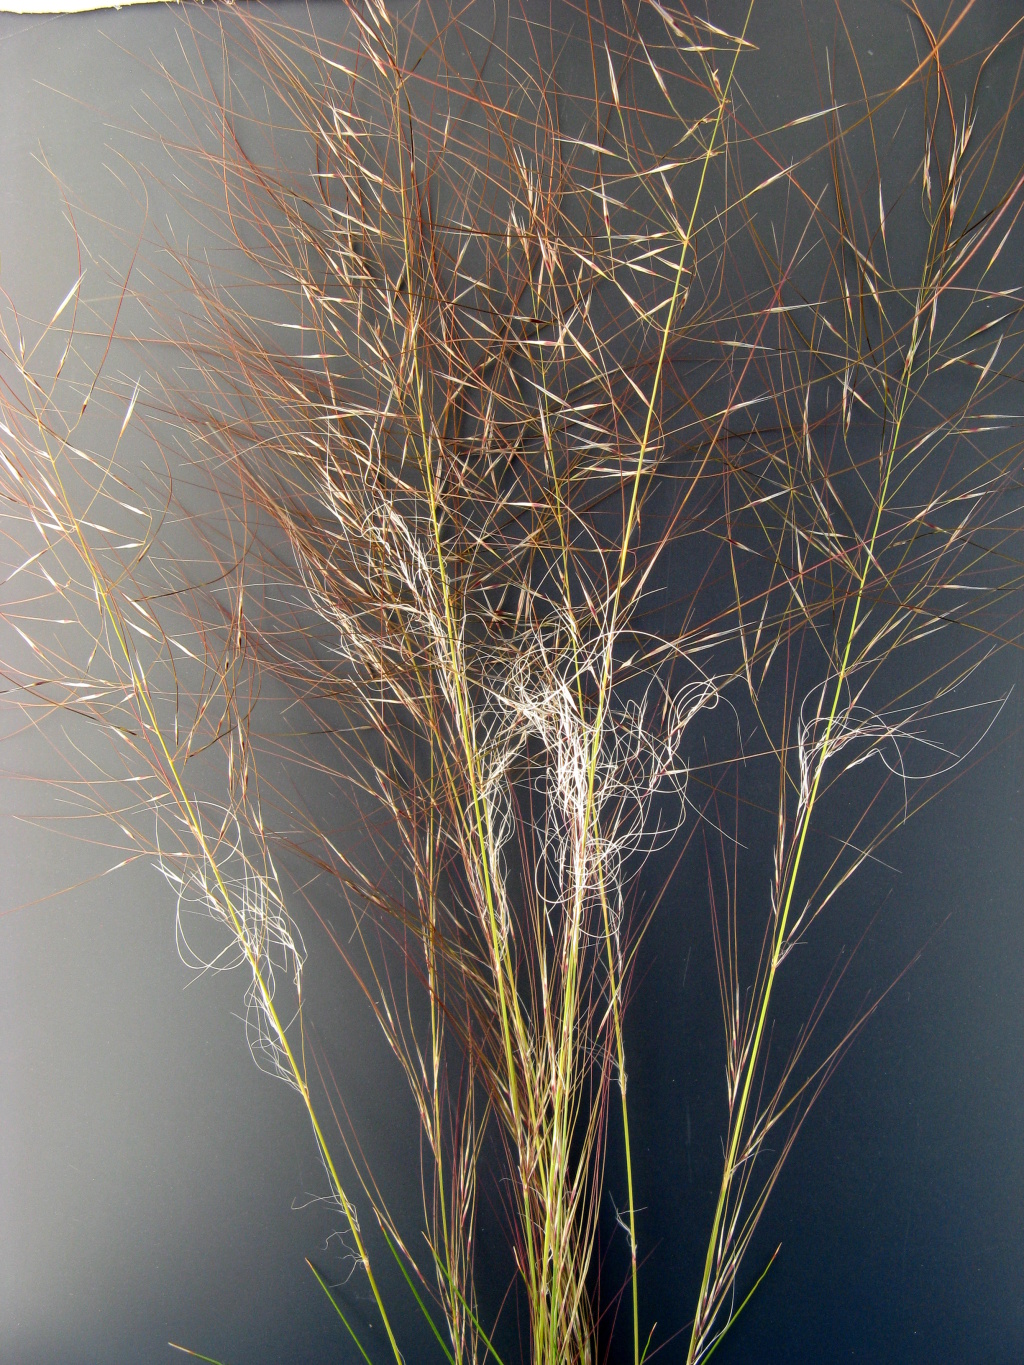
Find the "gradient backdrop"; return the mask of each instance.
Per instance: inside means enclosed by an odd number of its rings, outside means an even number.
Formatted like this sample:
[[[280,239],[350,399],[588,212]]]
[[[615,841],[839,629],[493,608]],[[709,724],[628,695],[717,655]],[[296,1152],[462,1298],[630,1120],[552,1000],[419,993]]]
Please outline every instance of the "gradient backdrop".
[[[64,821],[57,789],[76,735],[68,728],[24,729],[16,712],[0,710],[0,1313],[0,1361],[18,1365],[145,1365],[179,1359],[165,1344],[173,1338],[232,1365],[355,1360],[355,1353],[302,1261],[307,1254],[344,1275],[330,1214],[312,1200],[325,1191],[311,1136],[294,1094],[254,1068],[239,1018],[244,982],[238,974],[194,981],[176,957],[171,893],[145,859],[108,876],[102,829]],[[855,891],[866,910],[883,907],[863,980],[889,980],[924,942],[927,951],[870,1024],[812,1114],[765,1217],[758,1245],[763,1256],[782,1243],[776,1266],[717,1358],[729,1362],[1017,1365],[1024,1357],[1024,754],[1024,689],[1019,652],[1007,651],[978,679],[979,697],[1013,693],[981,757],[886,847],[887,864],[863,873]],[[160,154],[137,133],[169,99],[159,65],[183,72],[180,10],[151,8],[44,19],[0,16],[0,284],[27,318],[48,319],[78,273],[59,186],[65,185],[90,256],[83,292],[105,317],[145,220],[126,161],[161,172]],[[666,1335],[684,1325],[706,1206],[719,1174],[721,1043],[707,920],[679,912],[704,871],[696,862],[682,867],[676,893],[648,939],[643,987],[628,1026],[635,1128],[661,1137],[638,1154],[641,1249],[651,1251],[644,1315]],[[310,984],[357,1124],[371,1139],[377,1169],[414,1211],[418,1156],[403,1085],[349,982],[324,967]],[[765,3],[754,12],[755,54],[742,72],[748,99],[784,118],[814,107],[801,54],[833,37],[835,10]],[[845,18],[875,87],[893,82],[914,63],[909,26],[897,0],[848,1]],[[1015,19],[1016,6],[979,5],[975,42]],[[341,7],[317,7],[316,22],[339,27]],[[409,1363],[433,1357],[414,1329]],[[1014,72],[997,64],[990,77],[996,93]],[[711,8],[729,27],[738,5],[724,2]],[[151,222],[175,211],[154,195]],[[212,27],[210,13],[192,10],[196,25]],[[268,725],[283,704],[268,697]],[[354,1312],[366,1297],[352,1281]],[[0,623],[0,659],[11,641]],[[1019,285],[1021,261],[1005,267]]]

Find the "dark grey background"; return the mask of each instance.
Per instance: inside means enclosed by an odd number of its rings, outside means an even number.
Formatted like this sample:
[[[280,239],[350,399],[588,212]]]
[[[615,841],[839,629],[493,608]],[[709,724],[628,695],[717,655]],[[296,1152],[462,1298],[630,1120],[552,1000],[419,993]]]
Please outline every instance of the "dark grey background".
[[[0,1360],[27,1365],[170,1361],[169,1338],[235,1365],[356,1358],[302,1260],[321,1255],[334,1225],[320,1207],[292,1210],[325,1187],[296,1096],[255,1070],[238,1017],[244,983],[237,975],[194,982],[175,958],[172,897],[146,862],[101,878],[113,855],[33,819],[55,815],[53,795],[38,780],[61,775],[60,732],[15,734],[16,720],[0,711],[0,813]],[[1017,1362],[1024,1358],[1024,867],[1020,823],[1023,758],[1020,654],[1008,650],[977,682],[987,697],[1017,689],[978,759],[887,847],[888,869],[866,871],[856,888],[863,905],[884,908],[868,969],[884,982],[926,941],[925,954],[872,1021],[809,1120],[765,1218],[758,1252],[783,1251],[718,1361]],[[94,254],[85,289],[102,313],[144,220],[137,201],[119,182],[119,155],[142,155],[129,133],[165,95],[156,62],[180,63],[178,12],[151,9],[49,19],[0,18],[0,282],[26,316],[48,318],[78,270],[57,186],[37,160],[40,153],[82,207],[78,228]],[[718,1160],[720,1034],[703,929],[667,911],[648,939],[645,986],[629,1023],[634,1126],[659,1137],[637,1154],[646,1315],[666,1335],[684,1325]],[[416,1160],[402,1084],[351,989],[324,978],[348,1095],[391,1185],[412,1200]],[[763,5],[755,16],[760,53],[746,76],[751,102],[784,115],[815,105],[801,58],[809,38],[800,9]],[[912,53],[902,8],[882,0],[845,9],[858,48],[881,86],[906,69]],[[988,32],[1015,18],[1013,4],[985,4],[976,17]],[[835,12],[822,4],[807,15],[815,40],[833,33]],[[408,1360],[432,1358],[414,1334]],[[677,1339],[661,1359],[683,1354]]]

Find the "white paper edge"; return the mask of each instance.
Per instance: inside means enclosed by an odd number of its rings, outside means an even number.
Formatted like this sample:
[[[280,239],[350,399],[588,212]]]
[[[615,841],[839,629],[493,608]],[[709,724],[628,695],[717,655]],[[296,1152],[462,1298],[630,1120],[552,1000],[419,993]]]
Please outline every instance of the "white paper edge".
[[[180,0],[64,0],[64,4],[56,0],[0,0],[0,13],[10,13],[28,15],[50,15],[68,13],[76,13],[104,9],[119,9],[131,5],[157,3],[180,3]]]

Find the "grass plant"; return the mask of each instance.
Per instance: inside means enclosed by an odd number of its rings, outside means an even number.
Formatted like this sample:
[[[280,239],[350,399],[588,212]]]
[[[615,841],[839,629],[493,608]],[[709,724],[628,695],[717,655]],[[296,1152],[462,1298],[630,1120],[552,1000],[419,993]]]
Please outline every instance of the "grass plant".
[[[5,613],[27,652],[6,666],[22,707],[89,716],[124,757],[125,800],[116,813],[133,848],[142,847],[139,812],[156,814],[155,852],[178,899],[183,952],[200,965],[245,965],[250,1043],[259,1062],[292,1085],[309,1115],[331,1193],[396,1362],[405,1358],[357,1208],[371,1211],[378,1253],[397,1261],[441,1356],[456,1365],[501,1358],[476,1274],[481,1184],[502,1203],[534,1365],[649,1359],[662,1344],[641,1313],[636,1113],[629,1103],[626,1016],[651,915],[668,905],[710,916],[725,1038],[721,1181],[707,1223],[693,1227],[692,1323],[664,1349],[687,1365],[709,1358],[766,1273],[750,1255],[765,1206],[811,1105],[884,990],[821,1038],[846,967],[808,981],[798,952],[843,899],[857,909],[852,877],[995,719],[998,704],[963,704],[953,691],[1017,632],[1020,453],[1015,424],[1020,290],[1004,269],[1019,244],[1024,168],[1013,163],[1018,85],[992,114],[987,75],[1021,48],[1020,23],[978,53],[970,48],[971,2],[934,27],[915,3],[906,8],[919,59],[896,90],[869,90],[841,11],[816,105],[769,129],[743,94],[758,8],[744,6],[729,29],[683,4],[565,9],[566,32],[519,12],[414,8],[401,17],[367,0],[330,41],[271,9],[240,8],[185,28],[190,81],[165,73],[183,111],[179,128],[150,130],[180,167],[178,203],[230,252],[229,264],[165,243],[190,301],[181,317],[135,274],[130,287],[158,319],[174,364],[157,391],[130,394],[114,447],[101,455],[84,438],[103,359],[82,392],[74,376],[80,279],[33,341],[4,299],[0,481],[14,536],[28,547],[9,584]],[[299,913],[280,874],[281,818],[353,915],[349,932],[315,926],[354,972],[411,1092],[421,1134],[422,1244],[380,1187],[305,1019]],[[360,838],[344,844],[260,778],[257,695],[263,675],[278,677],[320,728],[316,761],[362,812]],[[215,571],[215,594],[175,561],[168,512],[131,490],[117,452],[130,420],[188,448],[219,499],[193,526]],[[607,1161],[621,1151],[624,1285],[609,1295],[600,1269]],[[638,878],[650,853],[704,848],[709,902],[671,875],[653,889]],[[771,824],[763,904],[739,905],[747,833]],[[191,939],[186,911],[198,906],[225,934],[212,954]],[[922,152],[902,182],[889,148],[917,138]],[[98,761],[75,790],[111,806]],[[289,580],[294,612],[276,606],[268,580]],[[363,1359],[369,1342],[331,1299]]]

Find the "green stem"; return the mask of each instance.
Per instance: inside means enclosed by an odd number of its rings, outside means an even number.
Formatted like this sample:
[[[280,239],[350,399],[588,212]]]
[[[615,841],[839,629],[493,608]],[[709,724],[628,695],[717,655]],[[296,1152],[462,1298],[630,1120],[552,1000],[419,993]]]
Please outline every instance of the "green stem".
[[[776,976],[784,951],[788,922],[807,837],[820,788],[839,703],[850,672],[850,662],[866,589],[894,466],[897,443],[909,400],[910,382],[918,344],[919,323],[928,275],[927,265],[916,303],[911,339],[903,371],[898,409],[894,414],[884,475],[856,589],[850,625],[836,677],[832,700],[807,802],[802,815],[794,856],[786,880],[786,890],[774,937],[751,1049],[744,1070],[744,1082],[735,1116],[705,1260],[703,1276],[685,1365],[694,1365],[703,1335],[703,1318],[719,1235],[737,1164],[737,1158]]]

